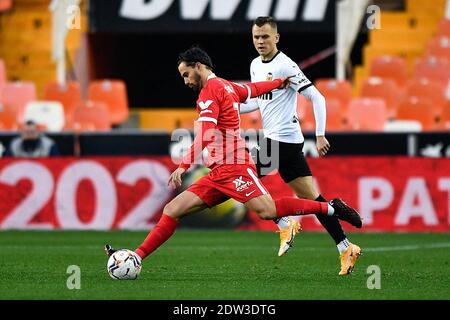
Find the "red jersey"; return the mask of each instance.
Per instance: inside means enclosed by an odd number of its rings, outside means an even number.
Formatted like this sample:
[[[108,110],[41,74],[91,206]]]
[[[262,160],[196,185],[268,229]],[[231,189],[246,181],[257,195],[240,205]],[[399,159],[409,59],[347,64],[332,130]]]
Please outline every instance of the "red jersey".
[[[213,74],[208,79],[207,83],[201,91],[197,103],[197,111],[199,114],[198,122],[207,121],[212,122],[216,125],[218,130],[214,134],[213,142],[207,145],[208,155],[206,166],[211,168],[222,164],[254,164],[246,148],[245,140],[241,138],[240,129],[239,104],[248,100],[251,93],[250,88],[246,85],[237,84],[218,77]]]

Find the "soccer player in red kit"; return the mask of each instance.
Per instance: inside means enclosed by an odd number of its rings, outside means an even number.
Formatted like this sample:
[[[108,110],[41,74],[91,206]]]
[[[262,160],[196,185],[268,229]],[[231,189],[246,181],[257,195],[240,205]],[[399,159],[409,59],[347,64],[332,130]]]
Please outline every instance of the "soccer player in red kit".
[[[289,85],[289,78],[252,83],[245,85],[237,84],[218,77],[212,71],[213,65],[208,54],[198,47],[193,47],[179,55],[178,70],[186,85],[200,94],[197,102],[198,122],[201,126],[192,145],[179,166],[170,176],[169,185],[175,188],[180,186],[185,172],[202,154],[204,147],[208,149],[208,158],[206,164],[211,170],[209,174],[197,181],[167,204],[159,221],[135,252],[143,259],[153,252],[173,235],[179,219],[190,213],[217,205],[231,198],[243,203],[263,219],[272,219],[290,215],[322,214],[335,216],[359,228],[363,225],[358,212],[339,199],[334,199],[328,203],[290,197],[274,200],[257,177],[255,165],[246,148],[245,142],[240,135],[239,104],[249,99]],[[106,254],[110,255],[115,251],[110,245],[105,245]]]

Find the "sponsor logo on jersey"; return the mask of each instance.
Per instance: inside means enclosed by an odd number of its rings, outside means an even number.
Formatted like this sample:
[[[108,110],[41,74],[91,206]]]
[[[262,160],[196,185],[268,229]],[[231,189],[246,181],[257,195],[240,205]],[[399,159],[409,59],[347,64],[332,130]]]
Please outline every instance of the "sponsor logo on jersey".
[[[258,99],[267,100],[272,100],[273,96],[272,92],[271,92],[258,96]]]
[[[240,177],[234,180],[233,182],[235,186],[237,192],[240,192],[249,188],[254,183],[251,181],[244,181],[242,176],[240,176]]]

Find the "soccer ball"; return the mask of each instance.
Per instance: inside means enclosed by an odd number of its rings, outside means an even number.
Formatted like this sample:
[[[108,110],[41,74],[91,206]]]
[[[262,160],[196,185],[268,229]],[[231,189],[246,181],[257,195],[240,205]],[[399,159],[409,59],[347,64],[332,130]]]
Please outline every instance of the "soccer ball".
[[[141,269],[141,258],[134,252],[130,250],[126,249],[120,249],[113,253],[109,258],[107,264],[107,270],[111,278],[118,280],[133,280],[137,278],[140,273]]]

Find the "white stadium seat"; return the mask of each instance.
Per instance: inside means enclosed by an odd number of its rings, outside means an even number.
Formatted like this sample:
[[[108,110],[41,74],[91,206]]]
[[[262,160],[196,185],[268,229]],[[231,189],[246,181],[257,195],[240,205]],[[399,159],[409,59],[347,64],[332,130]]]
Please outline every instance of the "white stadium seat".
[[[44,126],[48,131],[55,132],[62,131],[64,127],[65,122],[63,105],[59,102],[55,101],[32,101],[27,104],[25,108],[24,121],[32,120],[39,125]]]

